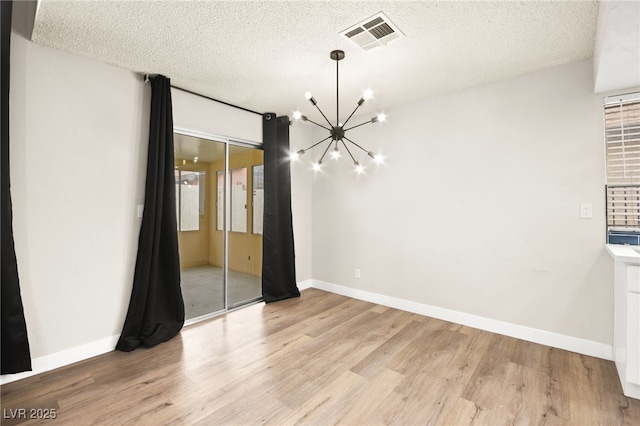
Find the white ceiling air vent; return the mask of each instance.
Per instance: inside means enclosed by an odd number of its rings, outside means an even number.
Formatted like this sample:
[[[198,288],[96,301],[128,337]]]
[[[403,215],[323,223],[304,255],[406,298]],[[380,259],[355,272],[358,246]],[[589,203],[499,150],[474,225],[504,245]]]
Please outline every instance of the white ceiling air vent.
[[[385,45],[391,41],[405,36],[389,19],[385,14],[381,12],[341,32],[340,34],[351,40],[364,50],[368,50]]]

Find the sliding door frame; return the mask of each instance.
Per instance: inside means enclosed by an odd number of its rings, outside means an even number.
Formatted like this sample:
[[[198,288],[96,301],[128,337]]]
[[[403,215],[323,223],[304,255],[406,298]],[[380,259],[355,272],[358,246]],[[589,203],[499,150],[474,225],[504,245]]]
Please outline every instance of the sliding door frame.
[[[186,320],[184,325],[189,325],[215,316],[223,314],[250,304],[260,302],[263,298],[258,298],[254,300],[250,300],[245,304],[236,304],[230,308],[228,301],[228,249],[229,245],[228,238],[230,230],[230,205],[231,189],[229,159],[230,146],[237,146],[246,148],[263,150],[263,143],[244,139],[236,138],[199,131],[178,126],[174,126],[173,132],[181,135],[193,137],[210,141],[214,143],[224,143],[224,169],[225,183],[224,187],[225,193],[223,211],[223,220],[224,226],[223,231],[223,289],[224,309],[216,311]]]

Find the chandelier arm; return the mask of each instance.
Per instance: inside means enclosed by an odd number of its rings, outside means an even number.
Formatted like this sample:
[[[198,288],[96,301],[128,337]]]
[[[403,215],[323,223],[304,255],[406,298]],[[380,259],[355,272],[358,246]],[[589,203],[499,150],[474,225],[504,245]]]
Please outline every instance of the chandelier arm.
[[[326,130],[331,131],[331,129],[311,120],[307,118],[304,120],[312,123]]]
[[[365,149],[358,144],[346,137],[343,138],[345,139],[354,145],[359,148],[363,151],[368,154],[369,152],[369,151]]]
[[[343,130],[345,131],[345,132],[352,129],[368,124],[373,122],[370,120],[367,121],[359,124]]]
[[[328,123],[330,127],[334,127],[333,126],[329,120],[324,113],[317,104],[314,104],[314,105],[318,110],[327,122]]]
[[[307,148],[304,149],[304,151],[307,151],[322,143],[331,138],[331,135],[312,145]]]
[[[347,123],[352,117],[359,108],[360,107],[362,103],[360,101],[353,111],[345,121],[342,126],[344,129],[344,127]]]
[[[359,164],[354,157],[351,152],[348,148],[343,139],[339,140],[341,141],[349,155],[352,159],[354,163],[355,164]]]
[[[324,159],[325,156],[332,144],[330,142],[328,145],[327,143],[327,148],[325,150],[323,154],[318,162],[320,164],[321,164],[323,159]]]

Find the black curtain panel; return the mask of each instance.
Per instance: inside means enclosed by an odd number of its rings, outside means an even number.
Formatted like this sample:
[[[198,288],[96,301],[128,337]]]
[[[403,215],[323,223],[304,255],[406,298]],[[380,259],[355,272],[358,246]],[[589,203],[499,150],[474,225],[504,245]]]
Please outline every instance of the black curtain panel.
[[[291,201],[291,183],[289,161],[289,117],[277,117],[272,113],[265,113],[263,118],[264,178],[264,205],[262,289],[264,301],[268,303],[301,296],[296,284],[294,239],[293,235]]]
[[[170,85],[170,80],[163,76],[151,77],[152,94],[147,171],[144,210],[138,244],[138,250],[131,297],[128,311],[120,338],[115,349],[126,351],[130,351],[140,346],[153,346],[168,340],[178,334],[184,323],[185,315],[184,304],[180,284],[180,267],[177,235],[172,107]]]
[[[12,1],[1,1],[1,83],[1,166],[1,285],[1,364],[0,369],[2,374],[12,374],[31,370],[31,357],[22,302],[12,226],[12,205],[10,189],[9,134],[9,96],[10,74],[10,49],[12,6]]]

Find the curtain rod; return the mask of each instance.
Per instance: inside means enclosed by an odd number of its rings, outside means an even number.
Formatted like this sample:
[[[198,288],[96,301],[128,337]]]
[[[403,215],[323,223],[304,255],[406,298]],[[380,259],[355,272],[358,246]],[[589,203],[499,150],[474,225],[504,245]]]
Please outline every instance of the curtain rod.
[[[262,116],[263,114],[246,108],[242,107],[223,101],[207,96],[203,95],[199,93],[188,90],[174,85],[171,85],[171,89],[172,88],[204,98],[235,108],[242,110]]]

